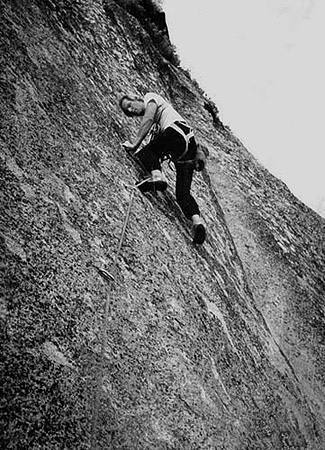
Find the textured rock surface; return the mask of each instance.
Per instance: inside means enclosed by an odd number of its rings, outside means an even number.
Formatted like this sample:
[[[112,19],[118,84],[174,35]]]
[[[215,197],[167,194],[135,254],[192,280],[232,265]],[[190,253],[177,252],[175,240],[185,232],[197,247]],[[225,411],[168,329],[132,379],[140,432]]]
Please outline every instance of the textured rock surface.
[[[98,447],[102,448],[127,448],[321,449],[325,447],[324,341],[324,220],[297,200],[286,187],[260,166],[228,129],[214,121],[204,105],[204,94],[181,69],[173,66],[160,55],[141,24],[113,1],[10,1],[1,1],[1,185],[1,240],[3,291],[0,307],[2,341],[1,384],[1,425],[3,448],[89,448],[96,377],[100,363],[101,326],[105,301],[109,295],[110,313],[104,357],[104,376],[100,394]],[[189,227],[176,205],[173,192],[174,173],[166,167],[171,190],[156,197],[136,195],[113,289],[99,275],[94,265],[111,272],[131,192],[129,187],[138,177],[137,169],[125,155],[119,143],[134,134],[138,123],[121,116],[117,100],[124,91],[143,94],[151,89],[169,98],[191,123],[210,154],[208,170],[195,178],[194,189],[210,232],[203,248],[194,248],[190,242]]]

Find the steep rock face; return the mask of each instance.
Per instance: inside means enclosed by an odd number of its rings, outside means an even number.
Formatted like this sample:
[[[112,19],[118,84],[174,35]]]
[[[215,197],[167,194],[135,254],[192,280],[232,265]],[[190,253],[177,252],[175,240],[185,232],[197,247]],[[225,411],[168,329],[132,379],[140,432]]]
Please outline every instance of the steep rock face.
[[[224,448],[228,449],[325,448],[324,401],[324,221],[292,196],[286,187],[261,167],[227,128],[214,121],[204,106],[205,96],[186,74],[163,58],[139,22],[113,1],[32,1],[23,6],[23,1],[1,1],[1,126],[2,217],[1,236],[4,295],[1,304],[2,338],[2,437],[7,448],[87,448],[96,441],[101,448]],[[174,173],[166,167],[170,190],[157,196],[135,193],[130,219],[116,268],[114,263],[122,228],[138,170],[121,149],[121,142],[134,134],[138,123],[121,115],[117,101],[123,92],[144,93],[151,90],[168,97],[194,127],[197,135],[210,153],[207,171],[195,177],[194,190],[210,232],[203,248],[192,247],[188,226],[176,205],[173,193]],[[108,305],[107,340],[101,353],[102,327],[106,300]],[[114,282],[100,275],[96,266],[114,275]]]

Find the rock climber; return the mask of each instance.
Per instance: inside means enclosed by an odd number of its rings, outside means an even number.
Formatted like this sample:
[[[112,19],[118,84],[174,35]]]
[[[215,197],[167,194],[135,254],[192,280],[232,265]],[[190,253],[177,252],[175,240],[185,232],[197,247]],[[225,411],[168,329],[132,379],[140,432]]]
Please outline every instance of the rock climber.
[[[197,202],[190,193],[193,174],[194,170],[202,170],[204,166],[204,154],[199,151],[191,128],[180,114],[164,99],[160,95],[149,92],[142,98],[131,95],[124,95],[120,100],[119,104],[124,113],[129,117],[143,117],[134,142],[127,141],[122,144],[124,148],[138,158],[145,168],[151,175],[141,187],[141,191],[164,191],[167,187],[167,183],[161,168],[161,162],[166,158],[172,160],[176,169],[176,199],[185,216],[192,221],[192,231],[193,243],[202,244],[206,236],[206,231]],[[153,126],[159,129],[154,138],[146,145],[140,149],[140,145]]]

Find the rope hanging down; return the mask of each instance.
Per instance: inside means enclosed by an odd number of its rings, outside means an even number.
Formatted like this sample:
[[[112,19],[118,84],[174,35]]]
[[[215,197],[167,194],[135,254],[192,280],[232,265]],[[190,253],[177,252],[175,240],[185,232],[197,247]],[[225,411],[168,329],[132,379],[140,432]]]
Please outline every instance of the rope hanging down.
[[[99,370],[97,371],[97,375],[94,398],[91,435],[91,449],[96,450],[97,446],[98,419],[103,377],[104,369],[104,362],[105,348],[107,341],[107,330],[108,320],[111,314],[111,298],[117,270],[117,264],[120,254],[129,220],[136,189],[138,186],[146,180],[142,180],[141,182],[132,187],[132,192],[124,222],[117,250],[113,264],[113,276],[107,271],[96,266],[95,267],[99,274],[109,285],[108,291],[104,307],[104,316],[102,324],[101,337],[101,344],[100,357]]]

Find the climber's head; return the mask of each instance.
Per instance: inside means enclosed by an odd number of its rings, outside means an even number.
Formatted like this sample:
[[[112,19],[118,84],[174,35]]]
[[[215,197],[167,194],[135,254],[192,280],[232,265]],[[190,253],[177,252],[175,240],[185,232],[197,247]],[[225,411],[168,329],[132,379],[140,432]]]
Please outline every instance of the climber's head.
[[[126,115],[130,117],[137,116],[141,116],[144,114],[145,108],[143,99],[132,95],[125,95],[120,99],[119,104],[121,108]]]

